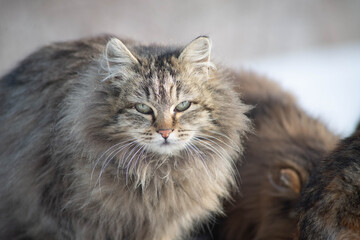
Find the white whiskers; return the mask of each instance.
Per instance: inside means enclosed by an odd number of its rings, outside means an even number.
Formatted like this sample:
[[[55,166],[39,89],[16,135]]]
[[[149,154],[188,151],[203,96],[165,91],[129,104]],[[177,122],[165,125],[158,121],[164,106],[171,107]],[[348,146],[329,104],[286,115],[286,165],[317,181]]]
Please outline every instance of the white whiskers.
[[[141,146],[142,145],[138,145],[133,148],[135,149],[139,146],[140,146],[139,148],[133,155],[129,161],[128,161],[126,169],[126,185],[128,185],[129,169],[132,164],[132,162],[134,158],[137,154],[140,151],[146,147],[143,145]],[[125,161],[124,162],[124,163],[127,162],[128,156]],[[128,155],[130,156],[132,152],[132,150]]]
[[[207,163],[206,164],[206,159],[205,159],[202,157],[206,155],[194,145],[195,144],[189,143],[189,149],[191,154],[193,150],[198,157],[203,165],[204,168],[211,182],[213,182],[213,180],[216,180],[214,179],[213,179],[211,174],[209,173],[209,169]]]
[[[229,140],[230,141],[232,146],[236,149],[238,150],[236,151],[240,151],[240,148],[239,143],[237,143],[232,139],[228,136],[222,133],[212,130],[207,129],[207,130],[204,131],[210,132],[214,134],[215,134],[219,135]]]
[[[124,141],[120,143],[114,145],[104,152],[97,160],[94,166],[91,177],[91,179],[95,170],[95,169],[100,161],[101,160],[107,155],[107,156],[103,161],[97,180],[95,184],[96,185],[98,184],[101,191],[101,178],[106,168],[113,158],[118,154],[124,149],[127,148],[132,148],[130,147],[138,143],[138,141],[133,139],[125,141]],[[110,152],[108,155],[106,154],[109,152]]]
[[[122,144],[128,142],[133,141],[131,140],[127,140],[116,144],[112,146],[103,153],[97,160],[98,161],[96,161],[91,174],[91,181],[93,177],[93,175],[97,165],[100,161],[108,152]],[[111,155],[114,151],[113,151],[109,154]],[[117,150],[116,148],[115,151]]]

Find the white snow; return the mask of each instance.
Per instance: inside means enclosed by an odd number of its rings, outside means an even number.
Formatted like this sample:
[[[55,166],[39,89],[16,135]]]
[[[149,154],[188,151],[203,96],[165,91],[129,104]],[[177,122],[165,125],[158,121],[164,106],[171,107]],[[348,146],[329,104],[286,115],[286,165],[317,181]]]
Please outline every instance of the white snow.
[[[315,49],[307,51],[291,53],[283,55],[251,60],[247,61],[237,62],[235,66],[253,70],[266,75],[280,83],[284,88],[293,92],[302,107],[313,116],[318,117],[322,120],[334,131],[342,136],[346,136],[351,134],[360,118],[360,42],[352,44]]]

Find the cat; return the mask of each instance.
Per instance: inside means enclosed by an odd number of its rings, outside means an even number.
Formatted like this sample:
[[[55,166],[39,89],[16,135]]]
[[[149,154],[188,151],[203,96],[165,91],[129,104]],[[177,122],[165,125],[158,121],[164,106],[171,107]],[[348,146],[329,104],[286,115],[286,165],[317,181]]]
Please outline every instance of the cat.
[[[308,180],[310,174],[326,153],[333,149],[339,138],[334,134],[320,121],[310,116],[300,108],[295,99],[290,93],[285,91],[276,83],[250,71],[245,71],[234,72],[232,77],[236,91],[240,92],[244,103],[255,106],[248,114],[254,123],[254,133],[248,135],[244,143],[244,165],[239,167],[239,191],[233,192],[231,201],[225,202],[225,216],[217,219],[214,227],[208,239],[231,240],[292,239],[295,233],[297,220],[296,207],[301,191]]]
[[[298,240],[309,239],[318,239],[345,240],[360,239],[360,125],[358,125],[358,129],[349,137],[341,141],[335,150],[326,157],[316,169],[312,175],[308,184],[302,194],[298,208],[299,216],[299,221],[297,227],[297,236],[294,238]]]
[[[221,202],[229,196],[229,191],[234,185],[234,166],[243,150],[241,142],[251,125],[245,114],[250,108],[241,102],[237,93],[231,89],[231,85],[220,65],[216,66],[210,58],[211,40],[203,35],[184,46],[143,45],[134,41],[120,40],[116,37],[108,35],[75,41],[52,44],[39,50],[28,57],[0,80],[0,197],[0,239],[62,239],[110,240],[114,239],[141,240],[167,240],[184,238],[195,225],[221,210]]]

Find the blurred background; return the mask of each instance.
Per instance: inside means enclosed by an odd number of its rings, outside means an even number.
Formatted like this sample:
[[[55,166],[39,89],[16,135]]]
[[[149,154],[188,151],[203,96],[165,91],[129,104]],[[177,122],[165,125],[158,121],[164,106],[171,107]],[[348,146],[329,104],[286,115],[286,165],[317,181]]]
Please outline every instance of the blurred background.
[[[360,0],[303,0],[299,1],[283,0],[184,0],[180,1],[166,0],[135,0],[129,1],[101,0],[76,0],[69,1],[47,0],[0,0],[0,74],[2,75],[28,54],[41,46],[56,41],[70,40],[102,33],[110,33],[135,39],[148,43],[154,42],[180,44],[185,44],[200,35],[209,35],[213,42],[213,56],[220,61],[237,69],[252,69],[277,81],[285,88],[293,92],[303,107],[312,115],[321,119],[334,131],[343,136],[350,134],[360,119]]]

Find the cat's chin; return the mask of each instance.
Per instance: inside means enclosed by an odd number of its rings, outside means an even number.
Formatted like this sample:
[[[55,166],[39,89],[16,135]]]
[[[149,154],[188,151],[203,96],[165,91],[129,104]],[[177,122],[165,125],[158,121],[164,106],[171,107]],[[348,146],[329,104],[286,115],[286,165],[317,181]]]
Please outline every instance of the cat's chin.
[[[163,155],[168,155],[172,156],[173,155],[177,155],[180,151],[184,149],[184,148],[183,144],[176,143],[172,142],[168,142],[162,141],[162,142],[154,144],[152,144],[150,148],[153,152]]]

